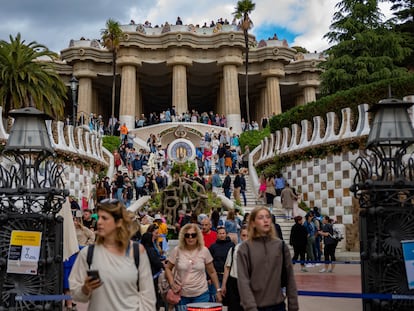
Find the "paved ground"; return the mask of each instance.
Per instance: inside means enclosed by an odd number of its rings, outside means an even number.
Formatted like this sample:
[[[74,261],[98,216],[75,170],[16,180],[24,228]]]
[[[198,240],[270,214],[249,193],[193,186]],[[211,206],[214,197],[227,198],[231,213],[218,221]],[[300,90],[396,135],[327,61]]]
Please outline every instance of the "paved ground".
[[[322,266],[316,266],[312,268],[308,268],[309,272],[300,272],[300,267],[297,263],[295,267],[295,274],[298,290],[303,291],[339,292],[354,293],[361,293],[360,264],[338,264],[335,268],[334,273],[318,273]],[[317,311],[324,310],[347,311],[357,311],[362,310],[362,304],[360,299],[332,298],[319,297],[299,296],[300,311]],[[337,255],[337,260],[358,260],[358,253],[343,253]],[[78,304],[78,311],[87,311],[87,305]]]

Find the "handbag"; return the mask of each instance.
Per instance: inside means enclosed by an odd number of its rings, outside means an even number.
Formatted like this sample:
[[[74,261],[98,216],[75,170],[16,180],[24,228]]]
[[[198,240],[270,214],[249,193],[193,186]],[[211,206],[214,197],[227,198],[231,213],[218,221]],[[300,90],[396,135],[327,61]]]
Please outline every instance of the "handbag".
[[[163,269],[158,278],[158,289],[161,297],[163,301],[171,305],[176,305],[180,301],[181,297],[180,291],[179,293],[175,293],[172,289],[165,275],[165,271]]]
[[[174,305],[178,304],[178,303],[181,299],[181,293],[176,293],[170,288],[167,292],[165,301],[169,304]]]
[[[163,301],[171,305],[176,305],[181,299],[181,292],[175,293],[172,289],[166,277],[165,272],[166,271],[162,270],[158,278],[158,290]],[[191,269],[192,265],[189,265],[189,267],[184,278],[183,279],[183,283],[185,282],[184,281],[187,277]]]

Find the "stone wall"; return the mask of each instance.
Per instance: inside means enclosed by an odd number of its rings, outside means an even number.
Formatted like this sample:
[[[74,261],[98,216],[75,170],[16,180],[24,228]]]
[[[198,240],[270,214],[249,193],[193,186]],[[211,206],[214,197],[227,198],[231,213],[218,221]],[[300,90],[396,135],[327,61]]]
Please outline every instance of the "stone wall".
[[[70,195],[80,198],[84,196],[88,197],[93,187],[93,181],[96,177],[97,173],[108,167],[108,172],[112,172],[113,166],[112,155],[102,147],[102,138],[97,131],[92,131],[86,126],[74,127],[70,125],[65,125],[62,121],[53,122],[49,119],[46,123],[47,128],[52,145],[56,153],[56,161],[60,161],[64,163],[65,170],[64,174],[66,188],[70,190]],[[0,138],[4,143],[9,139],[4,120],[0,117]],[[0,105],[0,114],[2,114],[2,108]]]

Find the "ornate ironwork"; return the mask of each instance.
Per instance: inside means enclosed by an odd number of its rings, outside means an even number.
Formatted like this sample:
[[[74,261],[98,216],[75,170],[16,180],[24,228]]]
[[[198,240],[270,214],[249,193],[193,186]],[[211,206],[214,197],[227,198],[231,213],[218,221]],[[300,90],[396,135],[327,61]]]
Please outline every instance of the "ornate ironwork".
[[[61,310],[63,304],[59,301],[33,301],[16,299],[16,296],[60,295],[63,291],[62,287],[63,265],[63,218],[57,215],[66,199],[69,192],[65,189],[63,176],[64,168],[62,164],[55,162],[50,152],[46,151],[31,153],[20,153],[16,150],[4,153],[0,169],[0,301],[0,310]],[[32,231],[41,232],[40,254],[38,264],[38,270],[36,275],[8,273],[7,270],[12,231]]]
[[[64,169],[62,165],[56,162],[46,153],[40,153],[39,155],[33,154],[28,155],[18,154],[14,154],[3,159],[3,163],[7,161],[8,165],[0,164],[0,213],[42,213],[47,214],[52,213],[56,214],[61,209],[67,195],[68,191],[64,189],[64,184],[63,177]]]
[[[409,290],[404,264],[401,241],[406,240],[414,240],[414,179],[414,154],[406,154],[408,143],[400,146],[388,146],[384,145],[372,147],[364,155],[359,157],[352,164],[356,172],[351,189],[359,202],[360,208],[360,222],[362,289],[364,293],[376,293],[410,295],[414,295],[414,290]],[[414,309],[414,300],[370,300],[364,299],[363,306],[365,311],[378,310],[395,310],[406,311]]]

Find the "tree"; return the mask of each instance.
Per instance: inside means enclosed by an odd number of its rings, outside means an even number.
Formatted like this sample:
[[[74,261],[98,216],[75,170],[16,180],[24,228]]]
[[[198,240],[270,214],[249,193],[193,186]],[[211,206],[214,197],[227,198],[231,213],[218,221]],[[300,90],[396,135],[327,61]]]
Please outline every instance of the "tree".
[[[406,74],[407,69],[395,65],[400,62],[410,53],[409,49],[402,46],[403,38],[391,29],[390,24],[381,22],[382,16],[378,7],[378,0],[343,0],[336,5],[337,11],[334,15],[330,30],[325,36],[330,43],[339,42],[327,50],[328,59],[320,65],[325,70],[321,77],[321,89],[324,94],[333,94],[340,90],[345,90],[352,87],[394,77],[400,77]]]
[[[111,131],[111,135],[113,135],[114,131],[115,106],[116,90],[116,60],[117,54],[123,34],[123,32],[120,26],[119,22],[115,21],[112,19],[108,19],[106,23],[106,29],[101,31],[102,40],[104,45],[112,54],[113,79],[112,80],[112,95],[111,118],[112,122]]]
[[[414,70],[414,0],[387,0],[392,3],[391,10],[395,12],[393,13],[394,17],[391,21],[395,24],[395,30],[402,35],[404,39],[403,44],[404,46],[409,48],[412,50],[411,54],[404,59],[402,63],[407,67],[412,70]]]
[[[250,112],[249,103],[248,82],[248,71],[249,63],[248,65],[249,53],[249,48],[248,31],[253,27],[253,23],[248,15],[255,9],[255,4],[250,0],[241,0],[237,2],[236,11],[233,13],[236,18],[241,20],[241,28],[244,34],[245,46],[245,79],[246,105],[247,121],[250,125]]]
[[[19,32],[15,38],[10,34],[10,42],[0,40],[0,104],[4,107],[5,116],[7,117],[9,110],[32,106],[44,112],[57,119],[63,117],[64,111],[64,101],[67,96],[67,88],[56,71],[52,60],[57,58],[57,54],[51,51],[46,47],[34,41],[27,44],[21,39],[21,35]],[[47,57],[48,61],[41,59]]]

